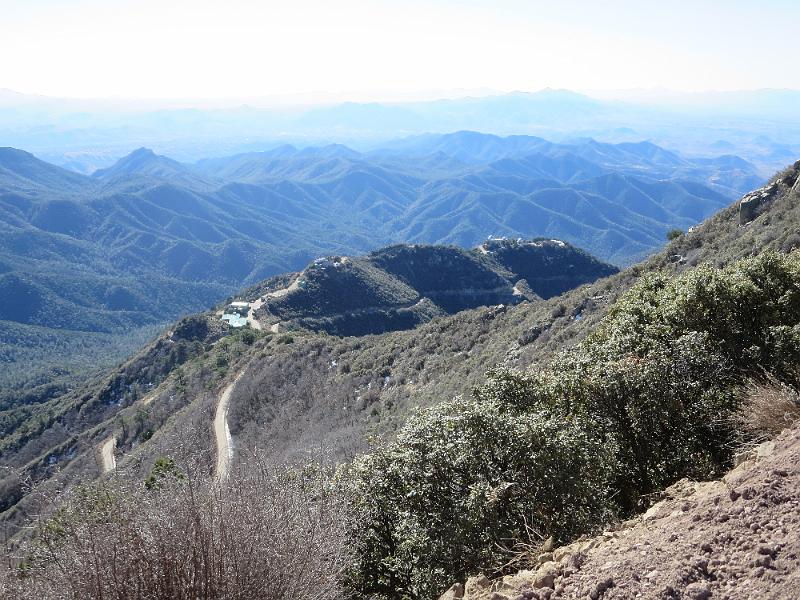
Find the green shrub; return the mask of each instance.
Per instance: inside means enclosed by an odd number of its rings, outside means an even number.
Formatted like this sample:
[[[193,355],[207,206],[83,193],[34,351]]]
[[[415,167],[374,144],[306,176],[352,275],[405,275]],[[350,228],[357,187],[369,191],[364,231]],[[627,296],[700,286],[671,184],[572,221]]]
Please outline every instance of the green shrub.
[[[653,352],[645,360],[632,356],[600,358],[579,350],[562,356],[552,369],[526,374],[500,370],[491,373],[487,384],[477,392],[478,398],[509,403],[526,410],[549,411],[554,414],[571,414],[593,424],[600,439],[616,447],[615,500],[624,512],[636,509],[641,496],[670,484],[679,477],[705,478],[715,473],[725,461],[731,425],[716,418],[720,413],[731,410],[736,400],[726,385],[727,373],[719,368],[719,357],[707,349],[705,335],[693,334],[681,338],[668,350]]]
[[[741,401],[740,386],[756,374],[771,373],[779,380],[790,379],[800,359],[800,252],[787,255],[768,253],[720,269],[704,266],[673,277],[663,274],[647,275],[619,300],[594,332],[572,349],[559,354],[548,367],[525,373],[501,369],[492,371],[472,402],[452,401],[412,417],[394,443],[357,460],[348,473],[359,514],[354,535],[357,558],[350,580],[360,593],[381,598],[430,598],[440,594],[449,584],[476,571],[495,572],[512,557],[514,544],[525,543],[529,532],[563,541],[596,527],[617,510],[624,514],[642,508],[641,496],[660,490],[682,477],[705,478],[719,474],[728,464],[736,438],[733,418]]]
[[[478,570],[498,570],[515,555],[518,545],[551,536],[560,541],[597,528],[612,514],[607,492],[614,445],[601,443],[579,419],[562,419],[535,412],[520,412],[498,403],[455,400],[416,415],[403,427],[395,443],[356,460],[342,479],[348,481],[359,512],[354,533],[357,560],[350,582],[360,593],[382,598],[437,598],[452,582]]]
[[[528,374],[495,371],[477,397],[510,404],[525,410],[546,410],[579,416],[596,424],[605,438],[613,438],[618,448],[617,500],[626,511],[638,508],[638,497],[660,489],[681,477],[706,478],[717,474],[728,465],[733,431],[730,418],[739,406],[738,386],[754,375],[767,371],[781,378],[791,378],[800,358],[800,253],[784,256],[770,253],[742,261],[720,270],[705,265],[676,277],[658,274],[646,276],[614,305],[599,327],[577,347],[558,356],[549,368]]]
[[[171,458],[165,457],[158,457],[155,461],[150,473],[144,482],[145,489],[153,490],[162,486],[166,481],[175,480],[180,480],[185,479],[186,475],[182,472]]]
[[[672,241],[678,239],[685,233],[680,229],[675,228],[670,230],[666,233],[666,238],[668,241]]]

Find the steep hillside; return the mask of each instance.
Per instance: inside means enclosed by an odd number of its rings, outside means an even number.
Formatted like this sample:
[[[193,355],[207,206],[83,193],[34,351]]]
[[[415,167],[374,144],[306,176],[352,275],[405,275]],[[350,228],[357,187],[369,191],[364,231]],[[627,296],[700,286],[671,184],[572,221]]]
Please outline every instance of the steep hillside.
[[[18,149],[5,147],[0,149],[0,180],[2,184],[1,191],[8,193],[27,193],[31,192],[44,193],[66,194],[83,191],[90,187],[90,180],[86,177],[36,159],[32,154]]]
[[[616,269],[559,240],[488,241],[476,250],[467,251],[454,247],[398,245],[379,250],[361,258],[333,257],[317,260],[301,273],[294,275],[288,287],[269,292],[260,299],[261,304],[256,316],[275,331],[301,327],[341,335],[361,335],[410,328],[435,317],[485,305],[512,305],[523,301],[549,297],[616,272]]]
[[[720,480],[707,482],[681,481],[667,489],[646,513],[596,537],[586,539],[542,553],[537,566],[492,582],[484,576],[474,576],[464,584],[456,584],[439,600],[501,600],[523,597],[532,600],[587,597],[607,600],[637,598],[651,599],[724,597],[733,600],[749,600],[754,598],[793,599],[800,588],[800,539],[797,526],[800,521],[800,431],[796,428],[783,433],[778,439],[762,443],[742,462]]]
[[[302,458],[310,448],[323,446],[340,458],[365,450],[369,434],[391,435],[417,407],[431,406],[459,395],[466,396],[485,381],[485,372],[498,364],[523,368],[535,363],[545,365],[557,350],[572,346],[594,328],[612,304],[646,272],[680,273],[700,264],[721,265],[766,250],[785,252],[799,246],[800,201],[799,164],[781,174],[774,184],[750,196],[760,198],[754,214],[737,203],[670,243],[666,249],[642,264],[551,299],[511,306],[480,308],[434,319],[413,330],[343,339],[299,330],[290,334],[243,330],[215,342],[215,316],[200,316],[177,328],[187,343],[175,346],[175,331],[159,339],[154,349],[186,348],[178,354],[148,351],[106,378],[34,406],[20,407],[2,413],[6,426],[1,448],[3,465],[21,468],[25,474],[45,483],[57,466],[66,479],[100,474],[99,448],[112,435],[116,441],[116,461],[146,474],[155,457],[166,454],[177,457],[191,449],[208,448],[208,468],[212,470],[214,449],[210,428],[219,394],[230,384],[225,420],[233,438],[233,461],[258,447],[277,458]],[[13,532],[31,506],[23,499],[19,480],[9,475],[2,483],[8,503],[3,518]],[[418,285],[436,285],[395,269],[400,290],[415,290],[398,276]],[[294,280],[288,276],[254,292],[257,296],[287,288]],[[179,430],[181,443],[172,435]]]

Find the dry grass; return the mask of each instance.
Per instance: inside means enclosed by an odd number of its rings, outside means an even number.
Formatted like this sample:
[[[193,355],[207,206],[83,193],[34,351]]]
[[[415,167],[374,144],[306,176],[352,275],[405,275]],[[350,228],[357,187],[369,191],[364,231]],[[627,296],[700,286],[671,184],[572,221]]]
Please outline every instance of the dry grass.
[[[338,584],[349,560],[345,535],[347,521],[345,504],[332,492],[324,470],[317,468],[296,470],[253,461],[246,471],[233,473],[224,488],[186,472],[161,478],[159,484],[148,490],[139,482],[116,481],[77,489],[62,497],[53,497],[51,516],[39,522],[35,538],[17,557],[18,564],[0,576],[0,597],[41,600],[102,598],[109,600],[232,600],[335,599],[343,596]]]
[[[736,416],[736,423],[740,429],[757,440],[771,438],[800,420],[800,395],[796,389],[772,377],[768,377],[764,382],[750,382],[744,389],[744,399]]]

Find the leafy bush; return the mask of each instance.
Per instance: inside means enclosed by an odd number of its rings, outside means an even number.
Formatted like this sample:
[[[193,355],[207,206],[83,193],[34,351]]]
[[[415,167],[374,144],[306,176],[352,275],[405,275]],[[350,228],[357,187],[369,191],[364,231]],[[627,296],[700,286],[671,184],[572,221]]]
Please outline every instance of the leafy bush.
[[[495,372],[478,395],[484,399],[506,402],[527,410],[548,410],[579,416],[596,424],[606,439],[614,439],[619,451],[616,499],[624,510],[636,509],[639,496],[658,490],[681,477],[709,478],[727,466],[734,430],[730,418],[739,405],[738,387],[750,377],[767,371],[781,378],[791,378],[800,356],[800,253],[785,256],[771,253],[741,261],[721,270],[706,265],[671,278],[661,274],[647,275],[615,304],[599,327],[574,349],[560,354],[549,368],[528,374]]]
[[[598,526],[616,510],[624,514],[642,508],[641,498],[683,477],[707,478],[727,467],[736,437],[733,417],[739,406],[741,384],[765,370],[780,380],[791,379],[800,358],[800,253],[785,255],[769,253],[719,269],[705,266],[674,276],[648,274],[614,305],[598,328],[573,349],[560,353],[548,367],[528,373],[494,369],[472,402],[452,401],[417,415],[403,428],[396,442],[356,461],[348,474],[360,516],[354,536],[357,560],[350,580],[360,592],[384,598],[433,598],[454,581],[478,570],[496,572],[513,554],[513,545],[527,542],[530,531],[562,541]]]
[[[516,545],[551,536],[560,541],[596,528],[612,514],[607,498],[612,445],[601,443],[579,419],[562,419],[535,412],[520,412],[500,403],[455,400],[416,415],[405,426],[394,443],[356,460],[344,475],[359,511],[354,535],[357,558],[350,582],[360,593],[382,598],[434,598],[454,581],[476,570],[498,570],[516,555]]]
[[[615,500],[625,512],[636,508],[641,495],[662,488],[681,476],[708,477],[725,459],[724,443],[730,431],[730,425],[717,419],[721,411],[730,410],[734,396],[725,388],[726,372],[719,368],[718,356],[706,350],[706,336],[690,335],[678,340],[672,349],[656,351],[643,360],[634,356],[601,358],[581,351],[561,357],[552,370],[524,374],[501,370],[491,373],[489,380],[477,393],[480,399],[510,403],[523,409],[573,415],[593,424],[601,440],[617,448],[614,488],[616,492]]]
[[[666,238],[668,241],[672,241],[677,239],[681,237],[684,233],[681,229],[672,229],[667,232],[666,234]]]

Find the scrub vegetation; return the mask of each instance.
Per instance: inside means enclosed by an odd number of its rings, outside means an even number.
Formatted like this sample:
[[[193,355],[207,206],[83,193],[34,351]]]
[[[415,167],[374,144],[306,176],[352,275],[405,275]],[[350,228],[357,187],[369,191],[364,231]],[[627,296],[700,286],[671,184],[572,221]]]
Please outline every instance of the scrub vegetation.
[[[796,167],[780,175],[776,187],[753,220],[741,225],[736,205],[671,241],[664,251],[631,268],[547,300],[471,310],[436,318],[413,330],[347,338],[300,330],[287,335],[245,330],[228,335],[214,330],[212,316],[193,317],[176,329],[185,351],[178,360],[169,350],[149,355],[156,399],[145,407],[140,393],[76,418],[88,398],[72,397],[69,411],[54,414],[54,423],[68,419],[76,434],[62,438],[59,453],[48,441],[57,431],[52,426],[10,445],[10,464],[32,479],[32,494],[21,488],[4,516],[6,523],[22,523],[20,514],[33,511],[35,495],[57,488],[46,458],[57,455],[64,485],[87,478],[91,455],[110,432],[122,433],[113,421],[145,411],[148,433],[120,436],[119,457],[121,483],[74,490],[30,540],[19,534],[12,539],[14,565],[3,584],[23,594],[59,588],[71,599],[87,593],[53,560],[57,556],[89,570],[88,585],[113,585],[114,557],[94,560],[93,540],[110,540],[141,553],[142,539],[170,539],[163,545],[180,558],[176,575],[219,585],[193,597],[238,598],[226,585],[241,581],[238,558],[260,547],[267,551],[249,562],[269,581],[267,559],[274,548],[247,528],[253,523],[270,530],[267,508],[285,501],[280,557],[309,549],[326,560],[290,571],[289,581],[278,578],[273,590],[301,589],[307,572],[318,576],[320,597],[420,600],[437,597],[455,582],[480,571],[494,578],[526,565],[543,548],[575,539],[642,511],[656,495],[681,478],[716,478],[731,466],[737,449],[796,422],[800,347],[800,251],[792,249],[800,215]],[[229,419],[240,475],[218,488],[208,483],[213,460],[191,457],[212,439],[209,432],[216,396],[236,376]],[[157,550],[119,566],[137,580],[165,568]],[[58,552],[48,555],[49,531],[63,514],[77,515]],[[327,447],[337,472],[305,467],[316,445]],[[261,452],[283,465],[276,479],[263,479]],[[14,465],[14,455],[36,443],[48,450]],[[248,511],[237,504],[237,489],[252,483]],[[309,531],[330,532],[330,545],[323,548],[307,537]],[[96,502],[97,493],[121,506],[110,513]],[[177,526],[155,527],[161,515],[175,513]],[[239,521],[231,524],[217,510],[229,505]],[[308,494],[293,491],[298,480],[314,482]],[[128,598],[121,588],[108,588],[103,597]],[[136,531],[129,547],[115,531]],[[209,565],[213,576],[194,576]]]

